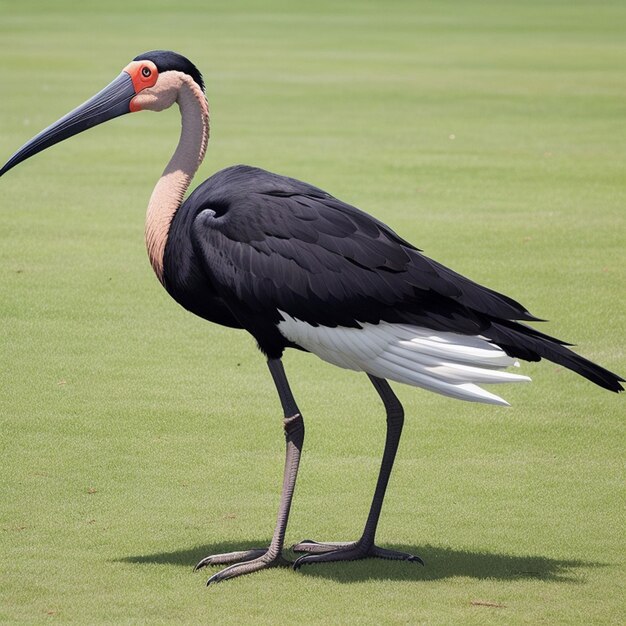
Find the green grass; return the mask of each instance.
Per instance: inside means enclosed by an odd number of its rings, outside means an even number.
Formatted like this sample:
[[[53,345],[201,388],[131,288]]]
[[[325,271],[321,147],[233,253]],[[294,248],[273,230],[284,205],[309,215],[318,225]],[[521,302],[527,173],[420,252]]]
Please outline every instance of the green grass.
[[[210,552],[264,544],[271,538],[282,472],[283,448],[278,401],[261,356],[248,336],[197,320],[170,301],[151,273],[142,241],[144,206],[178,136],[178,115],[129,115],[60,145],[17,167],[0,182],[0,325],[0,622],[279,624],[625,623],[624,401],[549,363],[523,365],[533,384],[500,388],[512,409],[458,403],[416,389],[396,387],[409,416],[380,526],[380,544],[419,553],[428,565],[370,561],[264,572],[205,589],[206,572],[192,573],[192,564]],[[61,2],[0,0],[0,149],[4,160],[27,139],[108,83],[134,55],[152,48],[175,48],[195,61],[205,74],[213,124],[212,139],[199,181],[223,166],[243,161],[309,180],[386,221],[434,258],[525,303],[537,316],[549,318],[548,332],[578,343],[580,352],[623,375],[626,371],[624,347],[626,264],[626,84],[624,80],[626,5],[621,2],[189,2]],[[365,377],[335,369],[309,356],[289,353],[284,361],[307,424],[307,438],[287,539],[356,539],[369,506],[384,436],[383,414]]]

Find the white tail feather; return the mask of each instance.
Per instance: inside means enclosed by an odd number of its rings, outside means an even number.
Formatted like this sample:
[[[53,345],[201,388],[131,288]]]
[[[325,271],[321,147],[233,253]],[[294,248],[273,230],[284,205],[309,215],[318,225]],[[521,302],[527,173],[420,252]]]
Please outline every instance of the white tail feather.
[[[505,400],[479,387],[475,383],[497,383],[530,381],[528,377],[501,370],[506,367],[520,365],[499,347],[481,336],[471,336],[448,332],[439,332],[416,326],[383,322],[377,324],[361,323],[361,328],[314,326],[281,312],[283,319],[278,325],[280,332],[290,341],[315,354],[326,361],[343,368],[366,372],[374,376],[424,388],[448,396],[460,399],[509,406]]]

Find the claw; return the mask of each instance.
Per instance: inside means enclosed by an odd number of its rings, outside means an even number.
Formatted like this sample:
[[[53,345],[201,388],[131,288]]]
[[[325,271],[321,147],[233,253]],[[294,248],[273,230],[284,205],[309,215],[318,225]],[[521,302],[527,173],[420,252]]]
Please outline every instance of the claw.
[[[425,563],[422,558],[417,555],[409,555],[407,559],[406,560],[410,562],[416,562],[425,567]]]
[[[256,548],[256,549],[211,555],[204,558],[196,564],[194,571],[196,571],[210,565],[214,565],[238,563],[252,560],[262,556],[267,552],[267,548]]]
[[[319,555],[304,554],[296,559],[293,564],[292,567],[294,571],[298,571],[302,566],[306,564],[310,564],[316,562],[315,556]]]

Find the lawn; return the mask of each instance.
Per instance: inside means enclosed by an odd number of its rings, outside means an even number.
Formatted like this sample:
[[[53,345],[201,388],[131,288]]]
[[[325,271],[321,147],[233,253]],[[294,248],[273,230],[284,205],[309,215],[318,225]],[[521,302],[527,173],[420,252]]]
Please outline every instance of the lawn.
[[[206,554],[269,543],[283,474],[281,408],[262,357],[249,336],[195,319],[171,301],[152,274],[143,245],[143,216],[149,195],[178,138],[179,117],[173,112],[125,116],[44,152],[2,177],[0,215],[0,622],[330,624],[622,624],[626,620],[624,399],[548,362],[522,365],[533,384],[497,388],[512,405],[509,409],[457,402],[413,388],[395,386],[409,416],[378,532],[380,545],[419,553],[427,565],[369,560],[263,572],[205,588],[208,571],[192,572],[193,565]],[[227,164],[245,162],[310,181],[387,222],[431,257],[524,303],[537,316],[553,320],[541,329],[577,344],[579,353],[625,375],[626,195],[626,82],[626,5],[622,2],[253,2],[0,0],[0,159],[3,163],[26,140],[107,84],[137,53],[156,48],[175,49],[192,59],[205,74],[213,127],[208,154],[196,183]],[[365,376],[331,367],[309,355],[288,353],[284,362],[307,425],[307,438],[287,536],[288,546],[306,537],[324,540],[355,539],[365,522],[384,440],[384,415]]]

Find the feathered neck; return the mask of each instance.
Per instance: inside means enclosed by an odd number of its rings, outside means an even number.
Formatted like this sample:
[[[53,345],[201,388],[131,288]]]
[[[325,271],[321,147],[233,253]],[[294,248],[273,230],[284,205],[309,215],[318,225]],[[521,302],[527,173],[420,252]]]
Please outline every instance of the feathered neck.
[[[209,116],[208,105],[204,94],[197,84],[185,74],[178,72],[168,72],[166,79],[158,87],[164,89],[177,89],[177,100],[181,114],[181,135],[175,151],[152,193],[147,210],[145,228],[145,238],[148,255],[152,266],[159,280],[163,283],[163,259],[170,226],[173,217],[183,201],[184,196],[193,178],[205,155],[209,137]]]

